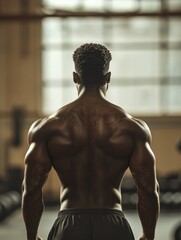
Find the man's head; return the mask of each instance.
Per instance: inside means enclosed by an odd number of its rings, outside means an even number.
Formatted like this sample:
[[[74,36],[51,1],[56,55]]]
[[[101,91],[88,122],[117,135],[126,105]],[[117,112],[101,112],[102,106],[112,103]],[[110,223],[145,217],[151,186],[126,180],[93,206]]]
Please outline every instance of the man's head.
[[[91,44],[86,44],[82,45],[78,48],[77,48],[73,54],[73,58],[75,66],[74,80],[77,84],[77,77],[79,77],[82,84],[86,86],[91,85],[96,85],[100,86],[105,84],[106,80],[106,78],[108,83],[110,76],[110,72],[108,75],[109,65],[109,64],[112,58],[111,55],[110,51],[104,46],[103,45],[90,43]]]

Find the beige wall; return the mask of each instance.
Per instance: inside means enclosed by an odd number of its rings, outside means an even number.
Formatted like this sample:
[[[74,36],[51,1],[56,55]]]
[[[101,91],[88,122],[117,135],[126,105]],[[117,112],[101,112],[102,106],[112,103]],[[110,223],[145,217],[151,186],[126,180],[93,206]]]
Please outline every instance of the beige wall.
[[[2,74],[0,79],[1,83],[1,90],[0,88],[1,98],[0,111],[10,111],[15,106],[20,106],[24,107],[28,111],[40,111],[41,103],[41,90],[40,86],[41,82],[41,30],[41,23],[37,21],[33,21],[29,22],[25,21],[1,21],[0,24],[1,45],[0,46],[0,64],[1,62],[0,70]],[[1,4],[0,13],[17,13],[22,11],[19,0],[14,0],[10,2],[5,0],[0,0]],[[34,5],[35,9],[40,6],[40,0],[34,0],[29,2],[31,3],[27,11],[32,11]]]
[[[152,133],[152,148],[155,154],[157,161],[157,169],[159,174],[164,175],[172,172],[179,171],[181,172],[181,153],[178,152],[177,147],[178,142],[181,138],[181,117],[155,117],[150,118],[142,118],[146,121],[150,128]]]
[[[10,113],[14,107],[20,107],[26,110],[27,116],[34,112],[40,112],[41,106],[41,23],[37,21],[26,22],[26,21],[15,21],[1,21],[0,24],[0,175],[4,175],[7,162],[8,160],[11,165],[22,165],[22,161],[24,154],[26,141],[23,141],[25,143],[20,147],[16,148],[10,145],[9,143],[12,137],[11,125],[12,125]],[[5,0],[0,0],[0,14],[18,13],[23,11],[22,6],[19,4],[23,1],[15,0],[10,2]],[[40,7],[40,0],[30,0],[28,7],[24,11],[30,12]],[[32,120],[30,120],[26,117],[27,122]],[[25,136],[23,134],[23,139],[25,140]]]
[[[29,23],[16,21],[10,22],[0,22],[0,176],[4,176],[6,168],[7,161],[10,166],[20,166],[23,170],[23,163],[24,155],[27,149],[26,135],[29,127],[32,122],[41,115],[41,29],[41,23],[36,21],[28,22]],[[181,136],[181,117],[139,117],[146,121],[152,131],[153,139],[152,147],[155,153],[157,160],[157,169],[160,174],[164,175],[174,171],[181,171],[181,154],[178,153],[176,149],[176,145]],[[6,114],[2,115],[2,112],[7,113],[11,111],[14,106],[19,106],[25,109],[27,113],[24,121],[22,135],[22,145],[19,147],[14,147],[7,144],[12,139],[11,123],[12,125],[10,115]],[[8,0],[0,0],[0,13],[9,11],[10,12],[18,12],[21,10],[19,0],[13,0],[10,5]],[[59,184],[54,171],[50,176],[47,184],[45,188],[47,192],[58,194]],[[30,9],[29,11],[40,6],[40,0],[30,0]]]

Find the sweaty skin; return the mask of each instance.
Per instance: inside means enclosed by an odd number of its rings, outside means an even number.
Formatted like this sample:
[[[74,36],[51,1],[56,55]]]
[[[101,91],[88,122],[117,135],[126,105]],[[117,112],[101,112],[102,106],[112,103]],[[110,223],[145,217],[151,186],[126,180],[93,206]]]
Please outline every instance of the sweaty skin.
[[[149,129],[143,121],[134,118],[129,115],[121,108],[105,100],[99,88],[88,87],[80,96],[77,100],[65,106],[49,117],[36,121],[29,130],[29,148],[25,158],[25,172],[22,210],[27,230],[27,240],[37,240],[37,235],[38,227],[43,210],[42,188],[52,167],[54,168],[60,180],[60,209],[75,208],[112,208],[122,210],[120,189],[122,180],[126,170],[129,168],[131,172],[137,187],[138,197],[138,211],[143,228],[143,236],[139,239],[148,240],[153,240],[159,210],[158,191],[158,184],[156,179],[155,158],[150,146],[151,136]]]

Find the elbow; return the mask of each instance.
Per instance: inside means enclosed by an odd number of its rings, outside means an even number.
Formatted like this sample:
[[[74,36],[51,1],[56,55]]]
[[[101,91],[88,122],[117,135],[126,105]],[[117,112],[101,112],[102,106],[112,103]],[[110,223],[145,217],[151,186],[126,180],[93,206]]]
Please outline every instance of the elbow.
[[[155,195],[157,199],[159,198],[159,194],[160,190],[159,184],[156,180],[155,186],[153,190],[153,194]]]
[[[42,189],[40,188],[32,188],[30,189],[29,189],[25,191],[24,192],[25,195],[28,196],[33,196],[38,195],[42,193]]]
[[[22,190],[23,188],[23,194],[22,194],[24,199],[25,198],[28,197],[26,198],[37,196],[41,194],[42,194],[42,188],[36,186],[26,187],[23,185]]]
[[[40,203],[41,202],[42,204],[43,199],[42,195],[42,191],[40,190],[41,191],[29,190],[27,191],[26,189],[23,193],[22,198],[22,209],[29,208],[29,206],[35,205]]]
[[[146,185],[146,184],[138,188],[138,193],[140,192],[142,194],[147,195],[151,197],[151,196],[155,197],[153,196],[158,196],[159,192],[159,185],[157,181],[156,181],[154,185],[150,186],[151,185]]]
[[[39,182],[35,181],[30,182],[32,183],[28,183],[24,181],[23,180],[22,186],[22,190],[23,196],[31,196],[36,195],[40,193],[42,193],[42,186]]]
[[[160,191],[160,187],[158,181],[156,181],[156,192],[159,193]]]

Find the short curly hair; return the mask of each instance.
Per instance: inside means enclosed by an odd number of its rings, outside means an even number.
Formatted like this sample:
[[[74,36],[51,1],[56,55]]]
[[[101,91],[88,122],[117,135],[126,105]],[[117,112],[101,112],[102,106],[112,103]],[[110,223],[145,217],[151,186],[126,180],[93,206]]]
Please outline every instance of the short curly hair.
[[[74,51],[73,56],[73,60],[75,65],[75,69],[76,71],[79,75],[82,81],[85,85],[96,84],[101,84],[101,80],[102,80],[104,75],[108,72],[109,68],[109,64],[112,59],[111,53],[110,52],[104,45],[93,43],[87,43],[82,45]]]

